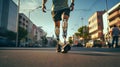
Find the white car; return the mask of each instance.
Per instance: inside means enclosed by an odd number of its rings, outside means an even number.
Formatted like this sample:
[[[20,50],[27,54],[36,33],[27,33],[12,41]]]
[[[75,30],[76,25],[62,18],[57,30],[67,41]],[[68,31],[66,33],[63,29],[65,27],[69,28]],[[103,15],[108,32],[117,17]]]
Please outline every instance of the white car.
[[[103,46],[103,42],[100,40],[91,40],[87,42],[85,47],[89,48],[94,47],[102,47]]]

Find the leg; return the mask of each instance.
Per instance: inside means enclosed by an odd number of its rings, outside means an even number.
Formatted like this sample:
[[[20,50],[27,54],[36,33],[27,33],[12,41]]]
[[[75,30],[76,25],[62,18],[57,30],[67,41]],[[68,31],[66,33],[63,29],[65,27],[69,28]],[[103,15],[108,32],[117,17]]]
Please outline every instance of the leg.
[[[115,38],[116,42],[116,48],[118,48],[118,37],[120,36],[115,36],[116,40]]]
[[[59,43],[60,38],[59,40],[60,28],[60,21],[53,22],[55,23],[55,32],[57,40],[57,46],[56,44],[57,48],[57,52],[61,52],[61,47]]]
[[[64,43],[66,44],[67,32],[68,24],[68,20],[69,16],[64,14],[62,16],[62,20],[63,24],[62,22],[63,33]]]
[[[67,34],[68,22],[70,11],[70,9],[66,9],[64,10],[63,11],[62,16],[62,20],[63,24],[62,22],[63,35],[64,41],[64,45],[61,52],[63,53],[67,53],[70,49],[71,48],[70,45],[69,46],[66,42]]]
[[[112,42],[111,47],[113,47],[115,39],[115,36],[112,37]]]
[[[55,33],[57,40],[57,46],[56,44],[57,48],[57,52],[61,52],[61,47],[59,43],[60,39],[59,40],[60,28],[60,23],[62,12],[60,11],[53,11],[51,12],[52,16],[55,26]]]
[[[59,37],[60,31],[60,21],[53,22],[55,23],[55,33],[58,41],[59,41]]]
[[[61,52],[64,53],[66,53],[71,49],[70,44],[69,46],[66,42],[67,34],[68,22],[68,20],[69,16],[64,14],[63,13],[62,20],[63,24],[62,22],[63,33],[64,43],[65,45],[62,50]]]

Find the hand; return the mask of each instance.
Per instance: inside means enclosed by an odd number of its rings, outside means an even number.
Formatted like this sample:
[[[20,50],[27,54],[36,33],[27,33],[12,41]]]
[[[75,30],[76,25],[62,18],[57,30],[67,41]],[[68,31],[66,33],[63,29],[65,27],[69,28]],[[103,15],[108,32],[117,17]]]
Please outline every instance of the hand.
[[[70,8],[71,11],[75,10],[74,9],[74,3],[71,3]]]
[[[44,3],[42,6],[42,11],[46,13],[46,7]]]

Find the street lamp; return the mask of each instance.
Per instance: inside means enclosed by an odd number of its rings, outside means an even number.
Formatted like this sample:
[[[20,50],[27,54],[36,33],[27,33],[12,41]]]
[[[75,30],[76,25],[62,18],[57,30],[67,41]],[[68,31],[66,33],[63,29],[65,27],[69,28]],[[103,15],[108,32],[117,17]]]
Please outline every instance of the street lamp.
[[[43,6],[40,6],[36,7],[36,8],[31,10],[30,12],[29,10],[29,20],[30,18],[30,13],[37,9],[41,8]]]

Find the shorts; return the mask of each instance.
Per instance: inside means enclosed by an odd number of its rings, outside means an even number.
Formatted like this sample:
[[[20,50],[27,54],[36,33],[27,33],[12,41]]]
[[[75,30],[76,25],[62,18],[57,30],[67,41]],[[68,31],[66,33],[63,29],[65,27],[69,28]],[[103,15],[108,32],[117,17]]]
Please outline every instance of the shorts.
[[[69,16],[70,12],[70,9],[68,8],[60,10],[56,11],[52,11],[52,13],[51,11],[52,17],[55,22],[58,21],[62,20],[61,16],[62,16],[63,13],[68,16]]]

